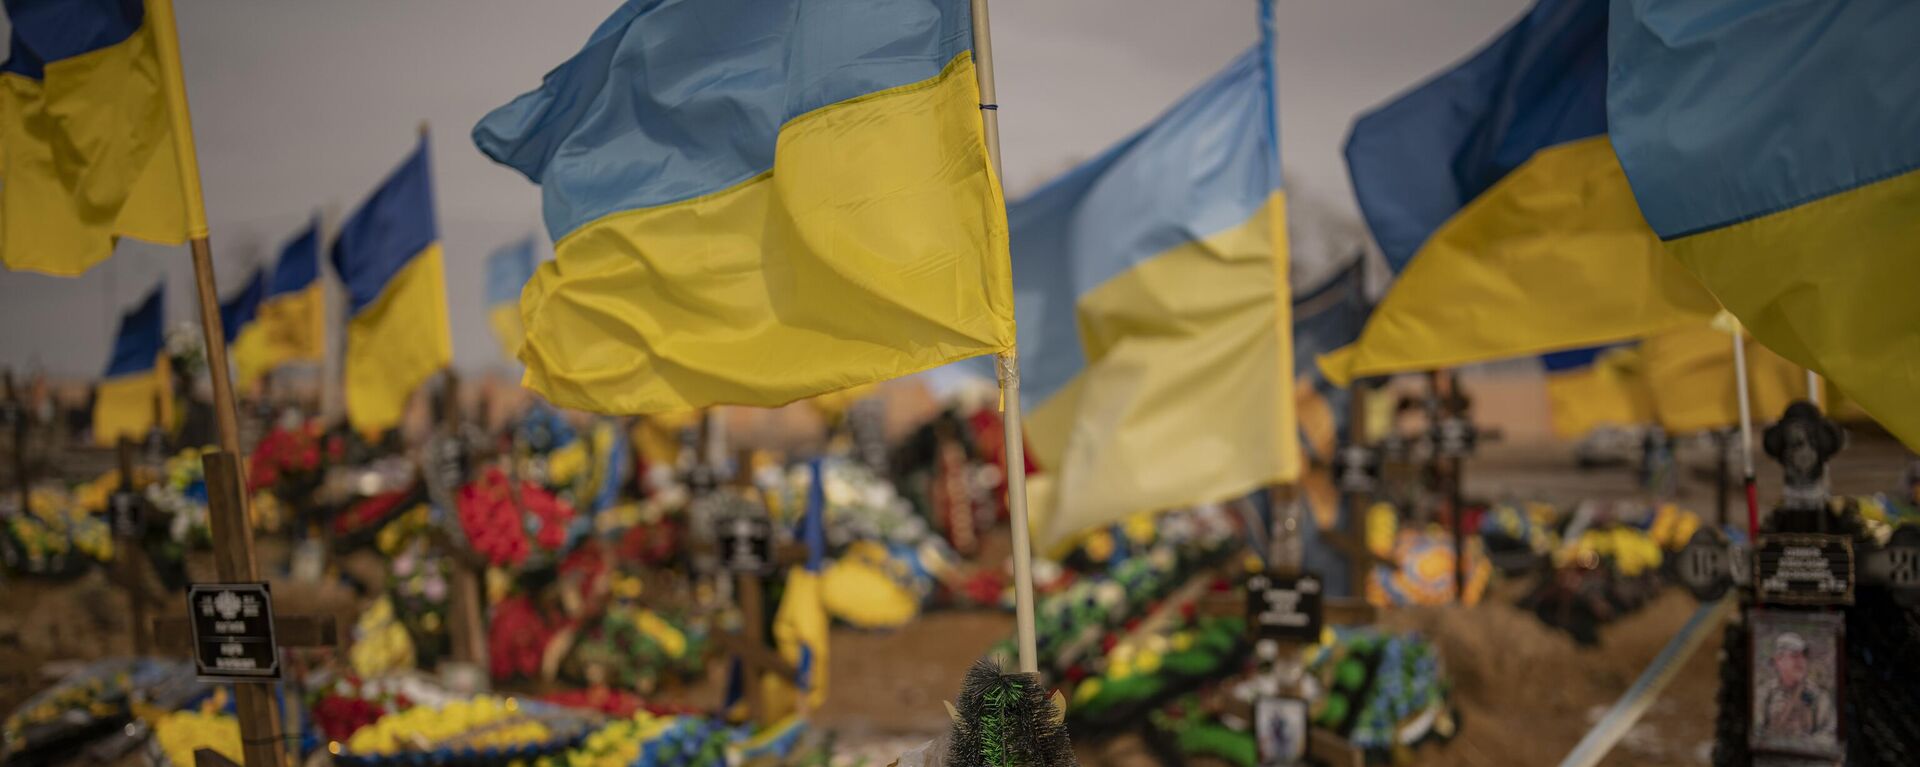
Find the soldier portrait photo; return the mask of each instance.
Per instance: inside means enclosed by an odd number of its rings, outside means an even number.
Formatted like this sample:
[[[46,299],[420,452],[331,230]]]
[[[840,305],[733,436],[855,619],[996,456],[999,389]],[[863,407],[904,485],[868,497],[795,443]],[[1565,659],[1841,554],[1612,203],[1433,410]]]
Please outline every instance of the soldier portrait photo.
[[[1836,650],[1842,625],[1836,614],[1776,611],[1754,611],[1752,738],[1754,749],[1823,756],[1840,754],[1837,690],[1840,669]]]

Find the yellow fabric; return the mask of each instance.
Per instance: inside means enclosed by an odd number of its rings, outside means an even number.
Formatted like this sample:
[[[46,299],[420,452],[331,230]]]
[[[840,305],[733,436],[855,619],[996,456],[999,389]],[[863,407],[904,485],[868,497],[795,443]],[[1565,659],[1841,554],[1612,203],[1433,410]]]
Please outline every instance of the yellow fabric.
[[[525,336],[519,305],[515,303],[504,303],[490,307],[487,312],[488,322],[505,356],[511,359],[518,358]]]
[[[839,422],[854,403],[874,394],[877,389],[877,384],[865,384],[810,398],[806,401],[822,419],[831,424]]]
[[[840,558],[826,567],[819,577],[822,602],[829,614],[857,627],[872,629],[896,628],[909,622],[919,614],[920,604],[919,597],[887,573],[888,555],[884,546],[867,541],[858,541],[851,545]]]
[[[772,406],[1004,350],[1013,344],[1014,328],[1004,200],[986,159],[972,59],[964,53],[934,79],[833,104],[790,121],[780,132],[772,170],[728,189],[681,203],[611,214],[564,237],[523,292],[525,383],[557,405],[610,413],[655,413],[720,403]]]
[[[1920,450],[1920,307],[1913,293],[1920,284],[1920,171],[1913,171],[1764,217],[1665,243],[1669,251],[1710,289],[1761,343],[1795,363],[1819,372],[1910,448]]]
[[[399,423],[411,394],[427,379],[450,363],[452,355],[441,246],[432,244],[392,277],[377,300],[357,313],[348,324],[345,364],[345,390],[349,424],[364,435],[375,436]]]
[[[305,290],[273,297],[262,302],[254,320],[242,328],[234,340],[230,352],[238,373],[238,384],[243,388],[250,388],[275,367],[292,362],[320,362],[325,357],[325,302],[323,285],[317,280]]]
[[[177,158],[188,238],[206,238],[209,233],[199,175],[197,157],[182,67],[180,62],[178,37],[171,0],[145,0],[147,16],[153,28],[154,46],[161,64],[161,73],[165,78],[165,93],[173,143]]]
[[[112,446],[123,436],[136,441],[143,441],[157,424],[163,430],[170,427],[173,417],[173,397],[169,364],[163,351],[153,369],[108,379],[99,383],[93,410],[93,431],[95,444]]]
[[[1653,395],[1647,386],[1639,349],[1617,348],[1602,353],[1586,368],[1548,374],[1546,383],[1554,432],[1564,438],[1578,438],[1601,426],[1635,426],[1653,421]]]
[[[1731,335],[1704,323],[1651,336],[1640,343],[1655,417],[1663,428],[1675,434],[1735,426],[1739,418]],[[1748,338],[1746,344],[1752,414],[1755,423],[1765,424],[1777,419],[1790,401],[1804,397],[1804,374],[1800,369]]]
[[[1293,410],[1293,377],[1284,223],[1284,193],[1276,191],[1264,207],[1241,225],[1157,255],[1079,297],[1077,313],[1087,364],[1067,385],[1030,410],[1026,428],[1034,458],[1047,472],[1038,494],[1029,492],[1037,547],[1048,551],[1088,529],[1115,522],[1139,511],[1159,511],[1235,497],[1263,485],[1290,482],[1299,476],[1300,445]]]
[[[7,268],[74,277],[111,256],[116,237],[125,236],[158,243],[179,244],[188,239],[189,223],[164,86],[166,81],[152,23],[144,25],[122,43],[46,64],[42,82],[11,73],[0,75],[0,260]]]
[[[784,661],[799,671],[803,646],[810,650],[809,689],[804,698],[807,708],[817,708],[825,703],[827,696],[828,639],[831,622],[822,599],[820,576],[801,568],[790,568],[781,602],[775,614],[772,630],[776,648]],[[764,682],[777,716],[791,710],[798,689],[795,681],[770,675]]]
[[[1319,358],[1322,370],[1340,386],[1360,377],[1449,367],[1636,338],[1674,326],[1711,317],[1720,307],[1698,282],[1662,254],[1658,241],[1643,219],[1607,137],[1600,136],[1542,150],[1467,205],[1423,245],[1374,312],[1357,342]]]

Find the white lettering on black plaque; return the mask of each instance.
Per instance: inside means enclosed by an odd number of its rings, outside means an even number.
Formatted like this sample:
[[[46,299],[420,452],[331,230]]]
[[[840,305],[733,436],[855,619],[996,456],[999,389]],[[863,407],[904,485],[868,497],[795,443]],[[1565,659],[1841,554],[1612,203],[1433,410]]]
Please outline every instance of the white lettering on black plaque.
[[[737,515],[721,519],[718,523],[717,535],[724,568],[732,572],[758,574],[767,572],[772,566],[772,532],[770,520],[762,516]]]
[[[233,583],[229,584],[190,584],[188,594],[196,666],[199,676],[208,680],[249,681],[279,678],[280,655],[274,637],[269,588],[266,583]]]
[[[1778,534],[1761,537],[1755,549],[1755,584],[1760,600],[1769,603],[1815,605],[1852,604],[1854,568],[1852,542],[1847,536],[1814,534]]]
[[[1249,626],[1255,638],[1311,642],[1318,641],[1323,628],[1323,583],[1317,576],[1309,572],[1293,577],[1269,574],[1255,574],[1247,580]]]

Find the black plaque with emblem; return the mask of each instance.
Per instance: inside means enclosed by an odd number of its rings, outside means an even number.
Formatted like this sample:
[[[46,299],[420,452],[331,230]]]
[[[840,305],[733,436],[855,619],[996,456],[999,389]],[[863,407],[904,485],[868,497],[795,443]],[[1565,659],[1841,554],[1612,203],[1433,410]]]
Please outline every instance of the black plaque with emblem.
[[[1860,556],[1859,580],[1884,587],[1897,603],[1909,609],[1920,607],[1920,528],[1903,525],[1894,530],[1884,547],[1863,552]]]
[[[1732,566],[1734,555],[1729,543],[1713,530],[1704,527],[1696,532],[1675,558],[1675,575],[1692,596],[1703,603],[1720,599],[1734,584]]]
[[[1847,536],[1809,533],[1764,535],[1759,538],[1755,548],[1753,581],[1759,599],[1764,603],[1802,605],[1851,605],[1854,600],[1854,563],[1852,539]]]
[[[749,574],[764,574],[771,571],[773,563],[773,539],[771,522],[766,516],[740,513],[727,516],[717,521],[716,536],[723,567],[730,572]]]
[[[1255,574],[1246,581],[1248,600],[1248,623],[1254,638],[1306,642],[1318,642],[1324,626],[1323,582],[1316,574],[1304,573],[1295,576],[1272,574]]]
[[[251,583],[201,583],[189,585],[188,596],[196,669],[199,676],[206,681],[257,681],[280,678],[280,655],[274,636],[270,594],[267,582]]]

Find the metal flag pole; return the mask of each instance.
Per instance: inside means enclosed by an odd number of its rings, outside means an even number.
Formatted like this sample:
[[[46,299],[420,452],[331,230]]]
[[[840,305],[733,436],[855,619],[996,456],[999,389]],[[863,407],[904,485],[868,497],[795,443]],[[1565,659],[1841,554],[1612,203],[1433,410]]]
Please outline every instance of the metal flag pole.
[[[163,72],[169,115],[189,226],[188,232],[221,450],[204,455],[211,526],[214,534],[218,577],[226,582],[257,581],[258,573],[242,480],[241,453],[237,416],[210,250],[209,233],[179,52],[179,43],[171,0],[148,0],[147,4]],[[286,762],[270,687],[259,684],[235,684],[235,699],[246,767],[279,767]]]
[[[1026,490],[1026,477],[1017,346],[996,356],[996,370],[1002,395],[1004,454],[1007,470],[1007,487],[1014,575],[1018,667],[1021,672],[1038,673],[1032,573],[1032,556]],[[986,148],[995,178],[1003,179],[987,0],[970,0],[974,42],[973,48]]]
[[[1805,377],[1807,389],[1807,400],[1816,407],[1823,410],[1827,409],[1822,401],[1823,389],[1820,374],[1808,367],[1805,371]]]
[[[1736,323],[1730,330],[1734,355],[1739,416],[1744,489],[1747,506],[1748,532],[1750,542],[1757,537],[1759,521],[1755,472],[1753,457],[1752,422],[1743,329]]]

